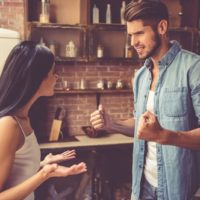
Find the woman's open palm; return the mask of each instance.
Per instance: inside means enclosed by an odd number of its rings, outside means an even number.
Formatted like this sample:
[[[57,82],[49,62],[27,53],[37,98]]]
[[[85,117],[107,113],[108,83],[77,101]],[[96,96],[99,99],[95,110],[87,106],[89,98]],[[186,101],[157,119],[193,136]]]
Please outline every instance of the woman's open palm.
[[[68,160],[73,159],[75,158],[76,154],[75,150],[68,150],[64,152],[59,154],[54,155],[51,153],[48,154],[41,163],[41,166],[43,166],[47,164],[56,163],[60,163],[60,162]]]

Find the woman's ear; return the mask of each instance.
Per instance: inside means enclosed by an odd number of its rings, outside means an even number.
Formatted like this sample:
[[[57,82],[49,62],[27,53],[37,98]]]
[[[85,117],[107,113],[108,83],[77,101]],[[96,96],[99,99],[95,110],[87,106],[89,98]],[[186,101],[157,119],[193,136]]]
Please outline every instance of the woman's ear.
[[[168,23],[167,20],[161,20],[158,25],[158,33],[161,35],[165,35],[167,31],[168,27]]]

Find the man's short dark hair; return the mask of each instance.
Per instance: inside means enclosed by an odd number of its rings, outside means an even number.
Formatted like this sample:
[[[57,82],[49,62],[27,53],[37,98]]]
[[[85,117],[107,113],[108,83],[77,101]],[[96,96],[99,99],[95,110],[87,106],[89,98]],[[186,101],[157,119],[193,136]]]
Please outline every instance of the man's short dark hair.
[[[145,21],[146,20],[154,20],[159,21],[163,19],[169,21],[168,9],[164,3],[158,0],[132,0],[127,6],[124,15],[124,17],[126,21],[131,22],[131,21],[140,19]]]

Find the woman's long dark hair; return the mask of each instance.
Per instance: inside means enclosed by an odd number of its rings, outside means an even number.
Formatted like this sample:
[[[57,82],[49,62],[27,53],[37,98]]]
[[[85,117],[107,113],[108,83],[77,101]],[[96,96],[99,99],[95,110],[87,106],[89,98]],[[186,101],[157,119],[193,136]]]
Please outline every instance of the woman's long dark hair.
[[[49,49],[44,46],[35,43],[31,41],[23,41],[14,47],[10,53],[5,63],[2,73],[0,77],[0,117],[11,114],[18,109],[22,107],[31,99],[38,89],[41,83],[51,69],[54,63],[54,56]]]

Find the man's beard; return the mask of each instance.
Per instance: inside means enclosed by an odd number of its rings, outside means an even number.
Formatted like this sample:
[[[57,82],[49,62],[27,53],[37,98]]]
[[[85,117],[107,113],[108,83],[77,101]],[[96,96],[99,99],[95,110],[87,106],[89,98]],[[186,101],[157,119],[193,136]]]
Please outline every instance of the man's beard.
[[[143,58],[141,59],[146,59],[147,58],[152,57],[156,54],[158,49],[160,48],[161,44],[161,40],[159,34],[155,31],[154,39],[153,39],[155,43],[155,44],[152,48],[150,52]]]

